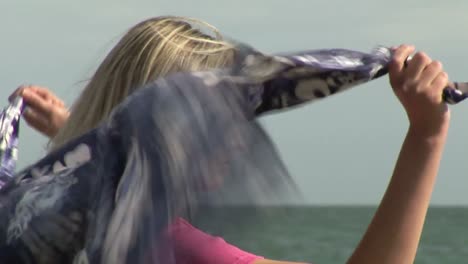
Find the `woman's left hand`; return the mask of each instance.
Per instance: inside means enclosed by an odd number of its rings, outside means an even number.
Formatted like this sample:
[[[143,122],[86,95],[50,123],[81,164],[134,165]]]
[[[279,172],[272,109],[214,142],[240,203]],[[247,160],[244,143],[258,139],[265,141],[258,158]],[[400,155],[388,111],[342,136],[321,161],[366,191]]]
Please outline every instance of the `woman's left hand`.
[[[46,88],[38,86],[20,86],[10,97],[10,99],[15,96],[21,96],[26,104],[26,108],[23,114],[24,118],[28,124],[30,126],[50,138],[54,137],[67,120],[70,114],[62,100],[61,100]]]

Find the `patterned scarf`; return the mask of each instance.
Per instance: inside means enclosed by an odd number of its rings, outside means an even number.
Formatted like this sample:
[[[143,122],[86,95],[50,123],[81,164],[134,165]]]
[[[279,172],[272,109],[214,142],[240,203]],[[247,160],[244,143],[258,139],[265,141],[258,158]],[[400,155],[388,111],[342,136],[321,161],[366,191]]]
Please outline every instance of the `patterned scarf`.
[[[305,54],[291,55],[284,57],[269,56],[255,52],[242,64],[244,77],[252,78],[252,80],[276,78],[293,79],[307,78],[309,85],[317,85],[315,92],[311,96],[320,99],[339,91],[344,88],[334,86],[331,82],[323,83],[328,77],[333,78],[333,74],[342,73],[342,78],[346,78],[346,72],[350,75],[359,74],[376,77],[387,73],[387,66],[391,57],[391,51],[381,46],[371,54],[363,54],[359,52],[349,50],[337,49],[311,51]],[[14,174],[18,151],[19,122],[23,107],[23,100],[18,97],[11,102],[0,114],[0,189]],[[447,87],[443,93],[443,99],[449,104],[457,104],[468,97],[468,83],[455,82],[452,87]],[[356,81],[350,80],[349,85],[354,86]],[[246,51],[251,49],[245,46],[239,46]],[[378,73],[369,72],[378,69]],[[309,77],[316,74],[316,78]],[[360,82],[368,80],[357,80]],[[291,71],[287,68],[294,69]]]
[[[35,229],[54,235],[47,219],[30,217],[41,213],[46,204],[59,194],[64,195],[66,201],[73,204],[73,208],[63,208],[57,214],[62,215],[64,210],[81,210],[60,217],[82,212],[92,217],[87,226],[89,231],[84,239],[85,247],[74,259],[85,259],[91,263],[145,263],[149,260],[157,260],[149,263],[171,263],[169,251],[165,252],[164,261],[156,262],[163,257],[150,250],[163,245],[155,238],[177,217],[189,218],[198,205],[257,204],[281,201],[283,193],[297,191],[272,142],[255,119],[260,114],[284,109],[327,97],[385,75],[393,53],[387,48],[379,48],[370,53],[339,49],[316,50],[286,55],[268,56],[240,44],[237,60],[232,68],[205,72],[178,73],[160,79],[138,90],[115,109],[107,121],[94,130],[71,142],[15,176],[0,192],[7,212],[16,212],[11,216],[0,216],[0,220],[8,222],[7,246],[22,243],[21,234],[34,231],[27,229],[27,221],[34,221]],[[13,173],[18,132],[17,128],[22,106],[19,98],[4,111],[2,119],[2,151],[3,180],[10,178]],[[455,84],[444,91],[443,98],[447,103],[456,104],[466,98],[467,84]],[[70,251],[48,245],[52,250],[63,250],[62,256]],[[25,248],[35,254],[26,244]],[[44,252],[35,252],[45,257]]]
[[[23,101],[21,97],[17,97],[4,109],[0,115],[0,188],[2,188],[6,182],[8,182],[14,174],[15,169],[16,161],[18,157],[18,144],[19,128],[20,118],[23,108]]]
[[[240,50],[251,54],[246,57],[245,61],[238,65],[242,79],[247,80],[276,79],[276,82],[296,80],[301,85],[316,86],[314,94],[307,100],[320,99],[346,89],[346,86],[353,87],[359,83],[365,82],[371,79],[354,78],[359,75],[372,77],[376,78],[387,73],[387,66],[391,57],[391,52],[388,48],[382,47],[375,49],[373,53],[367,54],[351,50],[339,49],[318,50],[296,55],[280,56],[268,56],[254,51],[249,47],[240,45]],[[0,114],[0,189],[13,176],[18,155],[18,140],[20,119],[24,106],[21,98],[17,96]],[[468,97],[468,83],[453,82],[451,86],[446,88],[443,93],[443,99],[449,104],[457,104]],[[285,108],[302,101],[287,94],[284,99],[291,100],[285,104]],[[333,84],[334,75],[339,76],[338,86]],[[307,83],[301,84],[299,79],[306,79]],[[269,105],[273,108],[281,108],[280,105]],[[297,89],[296,93],[301,91]],[[307,68],[300,67],[307,66]],[[281,102],[274,103],[281,104]]]

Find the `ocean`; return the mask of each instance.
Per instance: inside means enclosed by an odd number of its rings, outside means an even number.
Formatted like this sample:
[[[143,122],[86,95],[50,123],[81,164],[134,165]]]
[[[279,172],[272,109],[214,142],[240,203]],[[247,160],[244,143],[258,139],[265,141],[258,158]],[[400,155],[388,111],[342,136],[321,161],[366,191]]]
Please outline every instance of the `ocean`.
[[[216,215],[208,214],[203,226],[200,222],[198,226],[207,232],[220,235],[230,243],[250,252],[276,260],[305,261],[317,264],[330,264],[345,263],[364,233],[377,207],[346,207],[332,206],[330,207],[308,207],[268,208],[257,214],[251,209],[241,208],[217,211]],[[446,207],[431,207],[428,214],[415,264],[461,264],[468,263],[468,208]],[[207,217],[223,221],[222,229],[217,230],[214,223],[208,224]]]

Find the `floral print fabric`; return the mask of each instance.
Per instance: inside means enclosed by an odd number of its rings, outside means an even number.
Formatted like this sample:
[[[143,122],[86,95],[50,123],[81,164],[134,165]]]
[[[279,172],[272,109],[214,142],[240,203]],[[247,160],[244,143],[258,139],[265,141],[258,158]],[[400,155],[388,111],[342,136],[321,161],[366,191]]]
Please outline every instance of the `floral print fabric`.
[[[157,263],[172,264],[176,261],[171,245],[172,239],[164,234],[173,221],[180,218],[194,219],[202,206],[246,205],[255,206],[294,199],[298,191],[270,139],[254,117],[264,113],[284,109],[327,97],[384,75],[392,55],[390,49],[380,48],[370,53],[339,49],[318,50],[286,55],[268,56],[245,46],[239,46],[238,61],[232,68],[207,72],[179,73],[157,80],[138,90],[115,109],[108,120],[95,129],[76,139],[15,175],[0,191],[0,263],[36,264],[49,263]],[[463,94],[448,87],[447,98],[455,102],[462,100]],[[164,248],[164,254],[160,254],[156,248]],[[8,175],[12,167],[6,166]],[[15,128],[15,122],[8,123]]]

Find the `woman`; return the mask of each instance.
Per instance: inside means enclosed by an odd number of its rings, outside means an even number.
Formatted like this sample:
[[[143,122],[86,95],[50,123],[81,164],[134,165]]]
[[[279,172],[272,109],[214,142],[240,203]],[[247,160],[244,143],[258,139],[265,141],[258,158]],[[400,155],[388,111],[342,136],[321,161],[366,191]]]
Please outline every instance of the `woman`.
[[[438,62],[434,62],[422,53],[417,53],[405,69],[405,60],[413,53],[414,47],[402,46],[395,51],[394,58],[390,68],[390,78],[393,89],[405,108],[410,122],[410,126],[393,176],[385,196],[366,234],[348,263],[413,263],[430,197],[445,143],[450,115],[440,96],[447,83],[447,77]],[[73,108],[69,117],[61,102],[46,90],[36,87],[28,87],[18,91],[30,107],[25,113],[25,118],[29,124],[52,138],[51,149],[58,149],[66,142],[78,137],[90,129],[97,127],[99,123],[106,119],[113,108],[132,92],[127,89],[136,88],[158,77],[174,71],[190,71],[213,67],[221,67],[232,63],[233,47],[205,36],[176,19],[170,18],[159,19],[143,22],[131,30],[113,50],[98,69],[96,73]],[[211,54],[216,62],[211,65],[184,61],[190,66],[181,66],[177,58],[184,58],[188,55],[165,57],[172,61],[163,66],[157,66],[162,69],[154,74],[146,73],[146,78],[139,79],[142,66],[154,62],[156,57],[144,53],[145,48],[131,46],[143,38],[146,32],[155,29],[157,23],[161,23],[152,38],[160,37],[158,45],[169,44],[171,39],[160,32],[177,37],[177,32],[190,32],[196,35],[204,47],[208,46],[210,51],[189,52],[192,60],[202,57],[201,61],[208,62]],[[199,258],[199,263],[210,263],[210,253]],[[286,263],[268,260],[256,259],[253,263]],[[176,45],[176,50],[184,53],[184,46]],[[192,49],[194,44],[185,39],[184,43]],[[196,253],[198,249],[191,244],[185,249],[192,249]],[[167,60],[157,60],[159,64]],[[176,240],[181,235],[176,233]],[[177,25],[177,31],[172,25]],[[131,51],[138,52],[136,56]],[[137,61],[146,59],[150,61]]]

